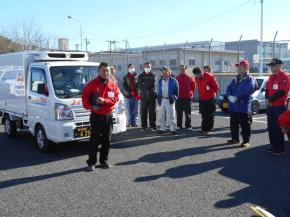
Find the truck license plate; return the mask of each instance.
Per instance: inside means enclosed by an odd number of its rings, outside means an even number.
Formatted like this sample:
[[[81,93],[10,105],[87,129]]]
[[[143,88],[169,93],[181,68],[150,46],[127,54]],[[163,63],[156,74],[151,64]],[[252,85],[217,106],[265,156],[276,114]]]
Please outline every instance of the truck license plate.
[[[87,137],[91,135],[91,132],[90,127],[86,126],[88,127],[81,127],[75,128],[74,132],[74,136],[75,138],[80,137]]]

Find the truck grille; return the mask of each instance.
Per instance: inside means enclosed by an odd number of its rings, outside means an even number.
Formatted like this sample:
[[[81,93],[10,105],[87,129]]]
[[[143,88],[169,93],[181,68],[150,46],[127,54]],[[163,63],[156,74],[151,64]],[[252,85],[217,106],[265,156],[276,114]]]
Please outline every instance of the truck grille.
[[[89,120],[90,115],[90,111],[83,109],[79,109],[77,110],[73,110],[75,120]]]

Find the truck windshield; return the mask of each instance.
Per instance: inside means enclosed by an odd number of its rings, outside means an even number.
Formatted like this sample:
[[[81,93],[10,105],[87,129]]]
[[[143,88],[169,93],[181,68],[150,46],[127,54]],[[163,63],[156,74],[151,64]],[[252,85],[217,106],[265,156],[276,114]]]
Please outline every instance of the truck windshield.
[[[54,87],[55,95],[60,98],[71,98],[80,97],[82,93],[84,86],[90,81],[96,77],[98,73],[97,66],[53,66],[55,67],[50,67],[50,71],[53,87]]]

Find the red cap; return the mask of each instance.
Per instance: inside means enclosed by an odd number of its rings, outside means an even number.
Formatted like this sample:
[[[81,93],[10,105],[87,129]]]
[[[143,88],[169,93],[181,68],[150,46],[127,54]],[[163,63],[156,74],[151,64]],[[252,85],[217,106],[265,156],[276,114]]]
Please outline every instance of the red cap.
[[[240,66],[245,66],[247,68],[251,67],[250,66],[249,62],[247,60],[243,60],[238,63],[234,65],[237,67]]]
[[[288,126],[289,129],[290,127],[290,111],[286,111],[280,115],[278,119],[278,122],[280,126]]]

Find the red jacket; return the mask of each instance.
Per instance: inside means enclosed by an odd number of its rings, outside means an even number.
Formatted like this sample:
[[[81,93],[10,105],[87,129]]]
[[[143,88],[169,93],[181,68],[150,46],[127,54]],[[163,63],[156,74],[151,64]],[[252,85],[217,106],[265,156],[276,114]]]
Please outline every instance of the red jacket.
[[[219,88],[218,84],[214,76],[213,75],[206,72],[205,71],[202,78],[195,78],[195,81],[197,85],[199,93],[199,96],[201,100],[209,100],[215,98],[218,90]]]
[[[272,106],[285,106],[289,90],[289,80],[288,76],[286,72],[281,71],[276,74],[272,74],[269,78],[267,85],[268,96],[270,97],[274,94],[279,90],[285,91],[285,95],[272,102]]]
[[[193,77],[187,74],[178,74],[180,75],[176,76],[176,80],[178,81],[179,87],[179,98],[190,99],[192,99],[194,95],[195,87],[195,81]]]
[[[278,120],[278,124],[281,126],[285,126],[289,128],[290,130],[290,111],[286,111],[284,112],[279,116]]]
[[[106,85],[103,84],[99,77],[97,77],[97,78],[89,82],[85,87],[82,94],[82,99],[83,107],[88,110],[92,110],[90,111],[97,114],[104,115],[111,114],[115,106],[119,99],[119,90],[115,81],[111,80],[108,80]],[[92,104],[92,95],[96,95],[105,99],[105,103],[101,105],[99,109],[95,109],[93,105]]]

